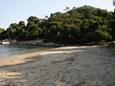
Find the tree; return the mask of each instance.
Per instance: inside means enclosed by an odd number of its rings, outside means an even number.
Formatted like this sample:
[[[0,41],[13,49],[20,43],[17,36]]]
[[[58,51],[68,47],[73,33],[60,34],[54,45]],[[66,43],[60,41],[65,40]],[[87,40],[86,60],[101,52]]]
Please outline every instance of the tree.
[[[69,10],[69,7],[67,7],[63,10],[66,12],[70,11]]]
[[[20,21],[18,24],[18,27],[16,31],[16,36],[17,34],[16,40],[21,40],[19,41],[24,40],[25,40],[25,28],[26,26],[24,21]]]
[[[0,33],[1,33],[5,30],[3,28],[0,28]]]
[[[16,39],[16,35],[17,37],[16,32],[18,28],[18,24],[17,23],[13,23],[11,24],[10,25],[7,30],[8,38],[9,39],[13,39],[11,40]]]
[[[114,27],[115,27],[114,21],[115,17],[115,14],[106,10],[101,9],[86,5],[78,8],[74,8],[70,10],[69,7],[67,7],[65,12],[64,13],[60,12],[52,13],[48,18],[47,15],[45,19],[41,19],[35,16],[31,16],[27,19],[27,23],[26,25],[24,21],[20,21],[17,25],[17,23],[12,23],[8,28],[8,29],[0,33],[0,37],[3,38],[15,39],[20,41],[21,40],[31,40],[41,38],[46,40],[47,41],[62,43],[66,44],[71,43],[71,44],[76,43],[80,43],[97,42],[102,40],[109,41],[115,39],[115,31]]]
[[[35,16],[31,16],[26,20],[29,22],[33,22],[35,24],[39,24],[40,20],[36,17]]]
[[[6,31],[2,28],[0,28],[0,39],[1,41],[4,37],[4,31]]]
[[[27,18],[28,22],[25,28],[25,36],[27,40],[36,39],[37,39],[40,34],[42,33],[42,29],[40,27],[40,20],[36,17],[31,16],[30,18],[29,16],[28,20]]]

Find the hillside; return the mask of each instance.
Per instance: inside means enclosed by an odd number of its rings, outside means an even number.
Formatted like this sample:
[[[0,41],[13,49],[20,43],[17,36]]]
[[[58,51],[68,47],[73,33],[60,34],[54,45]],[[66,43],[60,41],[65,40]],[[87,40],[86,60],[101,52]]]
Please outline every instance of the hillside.
[[[114,40],[115,37],[114,32],[115,34],[114,26],[114,20],[115,16],[113,12],[109,12],[106,10],[101,9],[88,6],[84,5],[86,6],[83,6],[78,8],[72,7],[74,8],[70,10],[68,7],[64,10],[67,11],[63,13],[59,12],[53,13],[48,18],[47,15],[45,19],[41,19],[37,17],[33,16],[31,16],[27,19],[27,23],[26,25],[24,21],[20,21],[19,23],[11,23],[11,24],[6,30],[1,33],[0,34],[0,39],[15,39],[19,41],[31,40],[38,39],[43,39],[46,41],[54,42],[58,43],[71,44],[77,44],[93,42],[105,41],[109,41]]]

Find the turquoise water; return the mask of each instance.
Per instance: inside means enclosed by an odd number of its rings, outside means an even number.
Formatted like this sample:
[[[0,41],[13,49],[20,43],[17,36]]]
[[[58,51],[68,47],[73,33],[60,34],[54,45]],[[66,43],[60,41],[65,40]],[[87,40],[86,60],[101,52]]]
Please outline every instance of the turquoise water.
[[[47,47],[34,46],[30,45],[0,45],[0,58],[6,58],[10,57],[14,55],[22,54],[32,52],[44,50],[49,48]]]

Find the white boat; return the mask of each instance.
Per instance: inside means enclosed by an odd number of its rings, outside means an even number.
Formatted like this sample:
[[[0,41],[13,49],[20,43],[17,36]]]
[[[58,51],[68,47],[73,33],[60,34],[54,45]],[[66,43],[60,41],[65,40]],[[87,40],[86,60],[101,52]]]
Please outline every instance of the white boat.
[[[11,43],[8,39],[5,39],[0,43],[5,45],[6,44],[7,45]]]
[[[6,45],[10,44],[10,42],[3,42],[0,44],[5,44],[3,45],[7,44]]]

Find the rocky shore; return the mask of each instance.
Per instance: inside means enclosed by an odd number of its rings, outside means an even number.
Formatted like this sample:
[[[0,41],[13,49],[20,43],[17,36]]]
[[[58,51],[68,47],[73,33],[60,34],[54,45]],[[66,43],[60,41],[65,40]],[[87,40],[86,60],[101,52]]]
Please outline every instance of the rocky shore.
[[[22,44],[35,45],[43,46],[52,47],[59,47],[61,45],[58,43],[49,42],[45,42],[42,40],[31,40],[29,41],[25,41],[17,42],[17,44]]]

